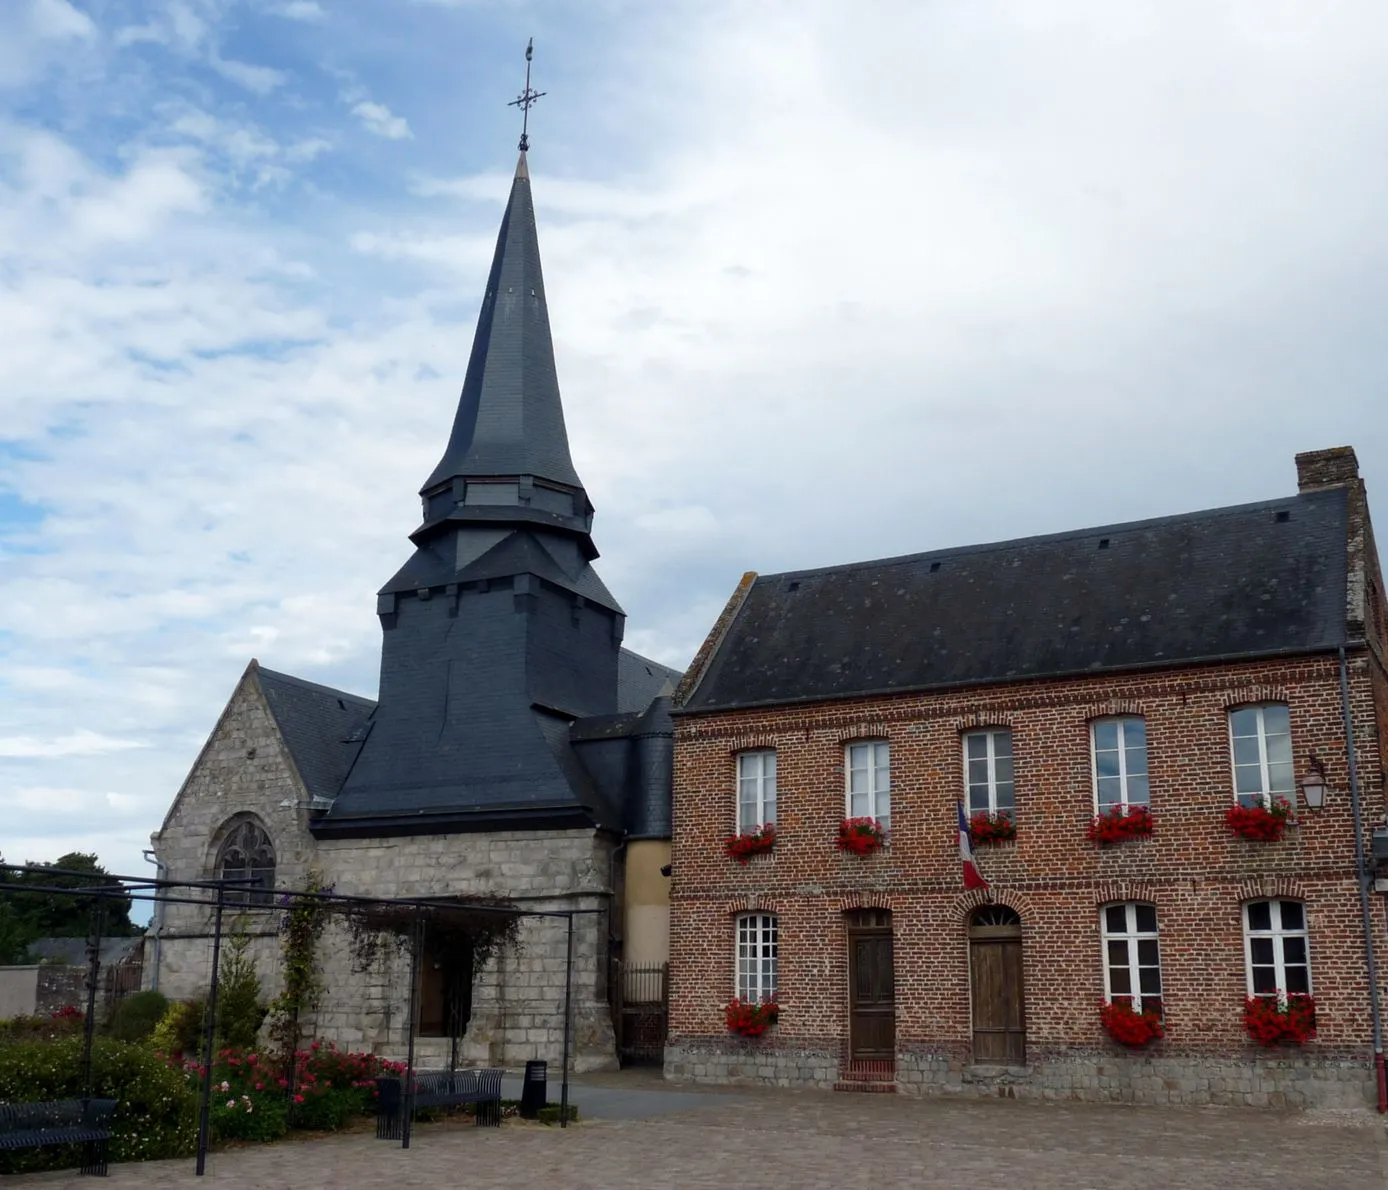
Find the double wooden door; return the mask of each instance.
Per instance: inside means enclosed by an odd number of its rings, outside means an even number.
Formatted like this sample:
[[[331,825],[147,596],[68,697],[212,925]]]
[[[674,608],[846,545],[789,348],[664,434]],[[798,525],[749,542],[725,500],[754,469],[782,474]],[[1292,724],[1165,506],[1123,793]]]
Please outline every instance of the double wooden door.
[[[970,929],[970,955],[973,1031],[973,1060],[977,1065],[1025,1065],[1025,1011],[1021,922],[1013,910],[994,906],[980,911]]]
[[[895,1055],[895,1016],[892,932],[890,912],[885,910],[863,910],[850,915],[848,923],[849,971],[850,1058],[851,1062],[891,1062]]]

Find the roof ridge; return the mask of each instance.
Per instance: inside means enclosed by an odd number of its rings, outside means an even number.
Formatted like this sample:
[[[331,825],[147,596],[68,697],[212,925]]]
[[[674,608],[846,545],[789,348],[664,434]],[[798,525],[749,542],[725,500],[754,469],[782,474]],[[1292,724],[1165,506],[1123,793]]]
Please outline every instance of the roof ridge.
[[[1261,509],[1274,510],[1298,502],[1334,496],[1343,489],[1326,489],[1265,500],[1145,519],[966,545],[811,568],[758,575],[757,582],[815,576],[863,569],[916,563],[921,561],[999,552],[1027,545],[1077,540],[1093,536],[1114,535],[1199,519],[1238,515]]]
[[[369,708],[376,708],[377,701],[279,671],[272,670],[260,664],[257,668],[260,674],[270,676],[272,680],[276,680],[340,699],[346,699]]]

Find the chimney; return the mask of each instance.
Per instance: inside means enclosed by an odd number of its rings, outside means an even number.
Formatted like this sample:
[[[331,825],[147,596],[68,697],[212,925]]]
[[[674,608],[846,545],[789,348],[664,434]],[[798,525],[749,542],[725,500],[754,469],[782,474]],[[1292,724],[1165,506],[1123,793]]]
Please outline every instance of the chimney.
[[[1299,453],[1295,457],[1299,493],[1348,484],[1359,478],[1357,458],[1353,448],[1348,445],[1321,450]]]

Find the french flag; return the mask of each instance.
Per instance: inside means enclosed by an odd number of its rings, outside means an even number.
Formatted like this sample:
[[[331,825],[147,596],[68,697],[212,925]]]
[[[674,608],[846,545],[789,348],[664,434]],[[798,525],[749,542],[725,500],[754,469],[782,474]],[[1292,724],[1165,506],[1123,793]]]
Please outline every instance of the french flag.
[[[962,867],[963,884],[966,890],[988,888],[988,883],[977,868],[973,856],[969,828],[962,801],[956,803],[958,814],[959,848]]]

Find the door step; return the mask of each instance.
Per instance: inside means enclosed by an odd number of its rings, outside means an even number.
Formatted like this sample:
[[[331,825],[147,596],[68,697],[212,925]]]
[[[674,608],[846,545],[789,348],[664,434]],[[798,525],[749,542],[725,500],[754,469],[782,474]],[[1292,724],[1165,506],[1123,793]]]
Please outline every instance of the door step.
[[[850,1078],[842,1079],[834,1084],[834,1090],[838,1092],[878,1093],[891,1094],[897,1093],[898,1088],[895,1081],[883,1081],[876,1079]]]

